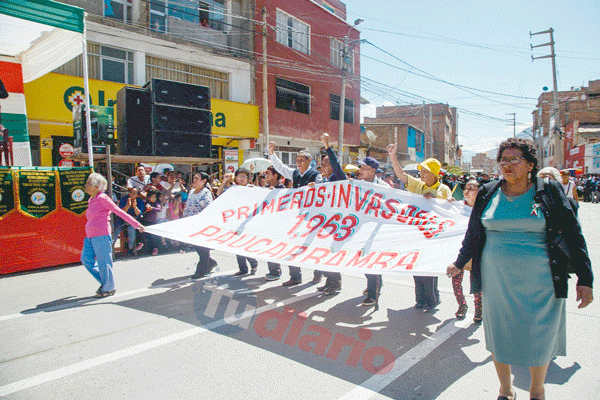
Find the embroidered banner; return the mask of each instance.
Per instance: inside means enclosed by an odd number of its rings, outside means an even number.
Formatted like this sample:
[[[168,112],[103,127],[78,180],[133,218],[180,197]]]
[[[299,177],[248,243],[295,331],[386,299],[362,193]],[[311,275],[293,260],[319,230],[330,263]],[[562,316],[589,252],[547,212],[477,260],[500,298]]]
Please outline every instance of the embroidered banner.
[[[18,176],[19,190],[20,209],[25,212],[37,218],[41,218],[45,216],[56,209],[56,173],[52,170],[28,170],[22,169],[17,172]]]
[[[401,273],[431,275],[445,274],[446,267],[455,260],[465,234],[471,209],[456,201],[429,199],[404,191],[381,187],[368,182],[354,180],[328,183],[299,189],[270,189],[257,187],[232,187],[198,215],[147,227],[147,232],[191,244],[233,253],[257,259],[308,268],[352,274],[396,274]]]

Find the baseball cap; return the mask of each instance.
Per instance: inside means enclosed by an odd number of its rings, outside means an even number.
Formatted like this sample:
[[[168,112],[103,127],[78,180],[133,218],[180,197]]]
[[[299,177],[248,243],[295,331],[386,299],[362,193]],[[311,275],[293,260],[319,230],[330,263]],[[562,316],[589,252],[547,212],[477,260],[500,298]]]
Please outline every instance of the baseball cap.
[[[423,168],[435,175],[439,175],[441,169],[441,165],[439,161],[434,158],[430,158],[417,165],[417,167],[419,171],[423,169]]]
[[[379,168],[379,162],[375,159],[371,157],[365,157],[364,159],[357,161],[357,164],[360,165],[366,165],[371,167],[376,170],[380,169]]]

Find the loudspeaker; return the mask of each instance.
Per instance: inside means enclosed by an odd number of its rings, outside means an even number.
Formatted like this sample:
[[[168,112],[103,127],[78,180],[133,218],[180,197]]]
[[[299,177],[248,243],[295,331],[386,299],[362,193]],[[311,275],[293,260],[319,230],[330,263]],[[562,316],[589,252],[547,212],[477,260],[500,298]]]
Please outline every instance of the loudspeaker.
[[[175,132],[155,132],[156,156],[163,156],[190,157],[211,158],[211,146],[212,140],[210,134],[183,134]]]
[[[116,141],[114,135],[114,120],[113,107],[97,106],[90,106],[92,147],[94,153],[105,153],[105,145],[111,145],[111,152],[115,153]],[[87,125],[86,120],[87,116],[84,104],[73,108],[74,147],[83,153],[87,153],[88,149],[87,142]]]
[[[152,107],[153,125],[154,132],[165,131],[194,134],[211,134],[211,118],[210,111],[181,107],[154,104]]]
[[[151,97],[149,93],[142,89],[131,87],[125,87],[117,92],[117,109],[118,145],[120,154],[135,155],[152,155],[152,136]]]
[[[153,103],[170,105],[202,109],[210,109],[210,88],[202,86],[153,78],[143,87],[147,90],[150,91]]]

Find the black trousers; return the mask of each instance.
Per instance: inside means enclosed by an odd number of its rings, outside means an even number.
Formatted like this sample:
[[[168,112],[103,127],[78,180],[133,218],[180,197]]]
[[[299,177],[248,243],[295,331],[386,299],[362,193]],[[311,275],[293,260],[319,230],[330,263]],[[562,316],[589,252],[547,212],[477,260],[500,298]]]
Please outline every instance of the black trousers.
[[[438,280],[438,276],[414,276],[415,287],[416,303],[426,306],[433,306],[439,301]]]
[[[195,251],[199,254],[199,260],[197,266],[195,274],[205,275],[210,272],[211,266],[210,249],[203,247],[198,246],[194,246]]]
[[[270,275],[279,276],[277,277],[281,276],[282,273],[280,265],[281,264],[270,262],[267,263],[269,272]]]
[[[367,281],[367,296],[372,299],[377,300],[379,296],[382,284],[382,276],[377,274],[365,274]]]
[[[289,267],[290,271],[290,279],[297,281],[302,281],[302,278],[301,271],[300,267],[291,266]],[[323,271],[314,270],[314,276],[315,278],[319,277],[319,278],[323,275]]]
[[[342,276],[341,278],[341,273],[333,272],[323,272],[324,276],[326,276],[326,286],[331,287],[341,287],[341,282]]]
[[[256,268],[258,264],[257,260],[252,258],[246,257],[240,255],[236,255],[239,268],[240,271],[244,273],[248,273],[248,263],[250,264],[251,268]]]

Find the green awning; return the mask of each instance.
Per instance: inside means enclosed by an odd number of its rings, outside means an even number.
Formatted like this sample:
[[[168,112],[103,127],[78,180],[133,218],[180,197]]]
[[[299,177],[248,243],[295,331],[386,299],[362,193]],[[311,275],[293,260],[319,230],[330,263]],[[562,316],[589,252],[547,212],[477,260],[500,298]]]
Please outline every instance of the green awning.
[[[4,14],[42,24],[66,30],[83,33],[84,27],[84,9],[50,0],[0,0],[0,14]]]

